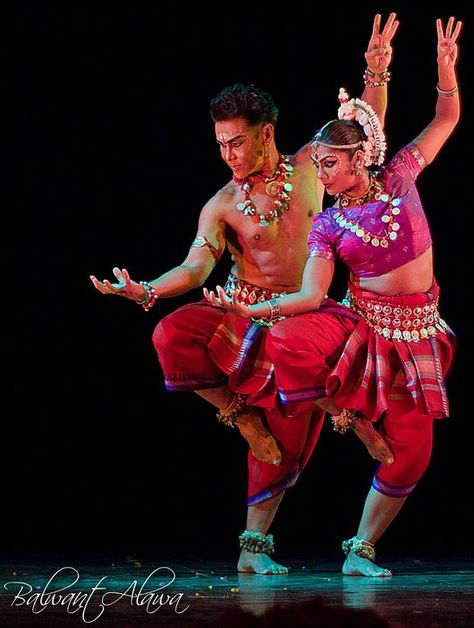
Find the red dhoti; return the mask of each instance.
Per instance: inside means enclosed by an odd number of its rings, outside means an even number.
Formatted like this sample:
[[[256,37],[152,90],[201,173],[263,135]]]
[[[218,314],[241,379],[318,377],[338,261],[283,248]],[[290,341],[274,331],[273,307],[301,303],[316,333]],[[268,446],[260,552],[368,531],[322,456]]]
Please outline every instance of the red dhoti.
[[[382,465],[376,472],[373,485],[376,490],[391,496],[404,496],[410,492],[427,467],[431,453],[433,419],[449,416],[449,409],[444,380],[452,363],[455,343],[454,334],[440,318],[437,309],[439,289],[436,284],[429,292],[397,297],[385,297],[349,286],[351,313],[329,314],[325,309],[288,318],[271,327],[266,338],[266,357],[274,366],[275,393],[290,415],[292,407],[299,407],[324,397],[331,397],[339,407],[356,410],[372,421],[382,420],[380,428],[391,448],[396,461],[390,466]]]
[[[260,462],[249,452],[248,461],[248,504],[252,505],[264,501],[294,485],[314,450],[323,423],[323,412],[313,409],[297,410],[291,420],[285,419],[277,407],[273,407],[276,400],[275,388],[272,384],[273,365],[262,356],[266,331],[255,323],[210,305],[205,299],[182,307],[164,318],[156,327],[153,336],[153,342],[164,373],[166,388],[171,391],[184,390],[196,390],[219,387],[227,383],[231,389],[249,395],[249,400],[258,399],[265,412],[268,425],[279,445],[282,455],[282,463],[277,466]],[[239,298],[250,303],[280,295],[244,283],[231,276],[226,287],[228,292],[239,290]]]

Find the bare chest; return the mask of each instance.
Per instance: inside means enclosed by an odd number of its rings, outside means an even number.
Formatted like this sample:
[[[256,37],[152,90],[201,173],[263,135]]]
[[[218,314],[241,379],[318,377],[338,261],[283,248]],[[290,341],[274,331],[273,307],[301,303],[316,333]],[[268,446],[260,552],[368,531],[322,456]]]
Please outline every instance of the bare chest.
[[[236,186],[234,194],[228,205],[226,213],[226,221],[229,227],[228,231],[234,235],[229,242],[231,246],[239,243],[241,247],[265,250],[288,246],[298,245],[303,240],[305,244],[307,236],[311,227],[313,215],[317,207],[317,199],[315,187],[309,184],[300,176],[285,196],[277,195],[272,186],[263,184],[253,187],[250,195]]]

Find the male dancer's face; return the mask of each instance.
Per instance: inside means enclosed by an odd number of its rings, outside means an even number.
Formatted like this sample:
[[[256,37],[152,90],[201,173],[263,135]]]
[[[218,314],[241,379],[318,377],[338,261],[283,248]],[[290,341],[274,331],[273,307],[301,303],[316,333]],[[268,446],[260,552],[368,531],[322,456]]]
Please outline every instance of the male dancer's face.
[[[231,169],[235,177],[241,179],[246,177],[253,173],[262,169],[264,165],[264,156],[262,130],[262,125],[259,124],[252,126],[242,117],[238,117],[230,120],[215,123],[215,130],[216,140],[220,148],[221,155],[224,160]]]

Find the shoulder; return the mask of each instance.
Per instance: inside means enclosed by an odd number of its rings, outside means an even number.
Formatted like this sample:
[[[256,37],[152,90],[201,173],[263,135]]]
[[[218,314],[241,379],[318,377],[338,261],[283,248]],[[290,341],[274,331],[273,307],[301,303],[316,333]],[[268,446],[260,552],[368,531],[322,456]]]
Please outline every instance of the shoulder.
[[[333,222],[333,215],[336,210],[337,209],[333,207],[329,207],[314,215],[313,220],[313,225],[317,224],[320,225],[328,225]]]
[[[417,145],[413,141],[407,145],[403,147],[395,154],[386,167],[381,170],[387,174],[395,174],[401,177],[415,181],[420,173],[426,165],[426,162]]]
[[[238,186],[231,180],[222,188],[215,193],[205,204],[202,209],[201,213],[201,217],[214,218],[218,220],[222,220],[228,208],[235,200],[236,194],[238,190]]]
[[[321,212],[317,214],[313,217],[313,221],[311,229],[311,234],[315,235],[316,234],[330,236],[334,227],[335,223],[333,216],[335,208],[330,207]]]
[[[311,157],[311,144],[312,143],[308,142],[293,155],[289,156],[290,162],[296,168],[304,170],[311,168],[311,171],[315,174]]]

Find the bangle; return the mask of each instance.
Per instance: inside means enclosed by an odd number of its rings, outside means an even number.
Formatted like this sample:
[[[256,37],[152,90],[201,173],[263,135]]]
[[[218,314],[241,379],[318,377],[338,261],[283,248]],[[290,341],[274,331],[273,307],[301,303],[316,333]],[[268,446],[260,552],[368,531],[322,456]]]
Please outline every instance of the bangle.
[[[151,283],[144,281],[138,282],[143,286],[145,290],[145,294],[144,298],[140,300],[136,300],[137,303],[142,306],[145,311],[147,312],[152,308],[159,297],[154,287]]]
[[[270,313],[269,320],[272,321],[277,318],[281,317],[281,308],[280,303],[275,299],[273,299],[268,301],[268,303],[270,307]]]
[[[270,312],[268,317],[262,317],[258,318],[254,317],[251,317],[251,320],[256,323],[262,327],[266,327],[268,328],[272,327],[274,323],[287,318],[281,312],[281,306],[279,302],[275,299],[271,299],[264,302],[269,305]]]
[[[363,74],[364,84],[369,87],[376,87],[385,86],[391,79],[391,73],[389,70],[385,70],[379,73],[376,73],[372,71],[367,67]],[[379,77],[377,81],[373,80],[377,75]]]
[[[373,71],[368,67],[367,66],[364,73],[370,78],[374,78],[377,76],[379,76],[381,80],[385,80],[391,73],[388,69],[383,70],[380,72],[375,72]]]
[[[436,87],[439,97],[444,98],[453,98],[458,91],[458,87],[456,84],[452,89],[448,90],[443,90],[439,87],[439,83]]]

